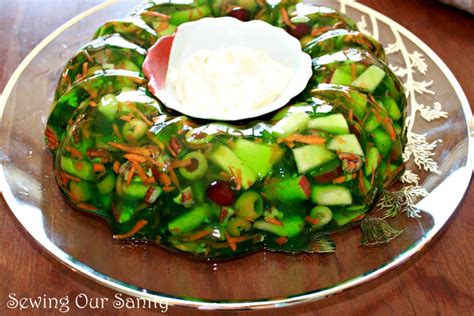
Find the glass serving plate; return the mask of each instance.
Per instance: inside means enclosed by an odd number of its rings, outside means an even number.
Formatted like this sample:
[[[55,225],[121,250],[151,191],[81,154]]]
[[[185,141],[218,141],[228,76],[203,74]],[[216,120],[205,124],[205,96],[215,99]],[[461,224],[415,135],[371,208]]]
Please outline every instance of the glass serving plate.
[[[108,1],[74,18],[50,35],[31,52],[18,68],[5,88],[0,104],[0,115],[4,106],[3,118],[0,124],[0,162],[0,187],[9,206],[19,221],[38,243],[65,265],[103,285],[130,295],[181,306],[194,307],[201,309],[256,309],[286,306],[323,298],[375,278],[405,261],[425,246],[447,222],[461,200],[468,186],[472,173],[472,145],[468,123],[472,115],[467,100],[454,76],[434,52],[406,29],[384,16],[358,3],[346,1],[317,1],[344,11],[355,20],[360,28],[370,33],[387,47],[390,63],[408,87],[409,113],[415,114],[412,132],[426,137],[428,144],[439,139],[432,158],[439,164],[439,174],[423,171],[412,162],[407,163],[408,169],[420,176],[419,184],[430,193],[417,203],[420,217],[410,218],[403,214],[389,220],[391,226],[405,230],[400,237],[385,245],[373,248],[359,248],[360,230],[352,229],[333,235],[338,250],[333,254],[304,254],[295,256],[265,252],[256,253],[237,260],[213,263],[193,261],[155,246],[143,244],[125,245],[113,240],[106,224],[99,219],[74,211],[67,204],[55,182],[52,159],[45,147],[43,134],[56,83],[63,66],[79,47],[90,40],[93,33],[105,20],[124,16],[136,3],[129,1]],[[421,117],[423,104],[433,106],[440,105],[448,116],[428,122]]]

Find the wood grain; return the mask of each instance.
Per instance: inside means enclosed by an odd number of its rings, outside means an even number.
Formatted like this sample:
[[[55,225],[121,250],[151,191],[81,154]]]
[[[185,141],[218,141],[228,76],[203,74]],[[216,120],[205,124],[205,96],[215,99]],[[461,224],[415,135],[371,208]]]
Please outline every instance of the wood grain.
[[[474,186],[471,185],[464,200],[447,226],[429,245],[407,263],[377,279],[364,285],[318,302],[262,313],[286,315],[358,315],[372,314],[383,315],[472,315],[474,311],[474,270],[474,254],[472,250],[474,214]],[[6,308],[9,293],[14,293],[18,296],[35,297],[45,294],[49,297],[74,297],[83,292],[89,297],[113,297],[115,292],[96,284],[66,268],[42,250],[14,218],[3,198],[0,198],[0,299],[0,314],[17,314]],[[466,13],[430,0],[395,1],[391,0],[363,0],[362,2],[390,17],[406,27],[425,42],[443,59],[459,81],[468,98],[472,108],[474,104],[473,64],[474,48],[474,18]],[[40,0],[22,0],[12,1],[0,0],[0,90],[4,87],[14,70],[30,50],[53,30],[75,15],[100,2],[96,0]],[[104,309],[86,309],[81,312],[102,315],[117,314],[128,314],[126,310],[115,310],[109,305]],[[171,307],[167,314],[176,315],[195,315],[196,311]],[[36,310],[32,315],[50,314],[48,310]],[[152,314],[144,310],[134,310],[134,314]],[[77,314],[82,310],[72,309],[70,313]]]

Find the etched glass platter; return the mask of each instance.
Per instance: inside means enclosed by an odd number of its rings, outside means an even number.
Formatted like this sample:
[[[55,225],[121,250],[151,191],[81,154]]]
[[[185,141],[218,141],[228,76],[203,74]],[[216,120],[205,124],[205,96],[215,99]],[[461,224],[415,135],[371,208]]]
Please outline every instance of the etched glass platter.
[[[198,262],[149,244],[125,245],[113,240],[107,225],[98,219],[75,211],[67,204],[55,182],[52,159],[44,143],[44,131],[57,80],[64,65],[77,49],[89,40],[96,29],[106,20],[124,16],[137,4],[131,1],[108,1],[83,13],[66,23],[40,43],[22,62],[4,89],[0,103],[0,188],[11,210],[28,233],[54,257],[67,266],[105,286],[130,295],[175,305],[207,309],[257,309],[279,307],[320,299],[373,279],[406,261],[425,246],[445,225],[456,209],[467,189],[472,175],[472,144],[468,122],[472,119],[469,104],[460,86],[448,68],[431,49],[403,27],[381,14],[353,1],[318,1],[314,3],[331,6],[344,12],[356,21],[359,29],[370,34],[384,45],[391,67],[404,84],[408,100],[407,143],[404,154],[407,170],[402,177],[404,183],[383,195],[379,217],[401,234],[391,242],[375,247],[362,247],[370,236],[356,228],[334,234],[333,239],[337,247],[337,252],[325,254],[303,254],[294,256],[276,253],[260,252],[236,260],[221,262]]]

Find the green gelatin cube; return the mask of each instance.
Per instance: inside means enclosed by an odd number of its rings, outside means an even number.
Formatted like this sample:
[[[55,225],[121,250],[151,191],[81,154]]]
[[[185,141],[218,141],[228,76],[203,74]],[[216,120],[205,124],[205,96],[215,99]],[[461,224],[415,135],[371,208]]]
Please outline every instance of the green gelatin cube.
[[[237,173],[239,169],[242,176],[242,187],[246,190],[252,186],[257,179],[257,174],[251,169],[231,150],[226,146],[220,145],[214,150],[213,150],[209,156],[209,160],[219,167],[224,171],[231,175]]]
[[[370,113],[365,122],[364,123],[364,128],[367,132],[371,132],[375,129],[381,125],[380,121],[378,120],[376,115],[374,113]]]
[[[210,206],[208,204],[204,204],[198,206],[187,212],[177,217],[168,223],[168,229],[172,235],[179,235],[190,232],[197,228],[206,221],[208,220],[212,213]]]
[[[337,224],[335,225],[341,226],[345,225],[349,223],[358,217],[366,212],[368,210],[365,208],[360,208],[357,210],[350,211],[348,210],[342,210],[334,211],[332,215],[333,215],[333,221]]]
[[[256,221],[253,226],[254,228],[272,233],[281,237],[286,237],[291,238],[299,235],[304,227],[304,221],[302,218],[294,216],[295,217],[290,217],[282,219],[281,221],[283,225],[282,226],[273,224],[263,221]]]
[[[262,178],[266,176],[271,169],[274,163],[280,159],[283,154],[283,150],[279,146],[263,144],[243,139],[238,139],[235,143],[234,153],[242,160],[242,162],[255,172],[258,176]]]
[[[296,113],[291,113],[286,116],[273,126],[272,130],[272,134],[277,137],[285,137],[292,134],[301,132],[307,129],[308,122],[311,120],[308,114],[301,112]]]
[[[353,81],[351,85],[368,92],[373,93],[377,87],[383,80],[386,74],[384,70],[376,65],[372,65]]]
[[[398,106],[394,99],[390,97],[384,97],[383,100],[383,104],[390,116],[393,120],[399,120],[402,116],[402,115]]]
[[[66,172],[83,180],[92,181],[97,180],[94,173],[92,164],[86,161],[72,159],[65,156],[61,156],[60,163],[62,170]]]
[[[391,150],[393,143],[392,139],[391,138],[382,127],[380,127],[373,131],[373,137],[375,145],[383,156],[385,156],[389,154]]]
[[[346,120],[342,114],[338,113],[339,114],[332,114],[327,116],[315,118],[309,121],[308,126],[310,128],[319,130],[335,134],[349,134],[349,128]]]
[[[274,179],[265,186],[263,190],[265,197],[271,201],[280,201],[287,202],[301,200],[309,200],[311,193],[311,189],[310,184],[306,176],[302,175],[294,178]]]
[[[381,157],[379,151],[376,147],[373,147],[368,151],[366,163],[365,170],[364,169],[365,176],[370,176],[378,168]]]
[[[299,173],[303,174],[311,170],[320,166],[329,161],[333,160],[337,156],[323,145],[307,145],[301,147],[292,149],[293,154],[297,167]]]
[[[349,106],[353,109],[355,114],[360,118],[362,119],[365,115],[365,114],[367,107],[367,98],[364,94],[354,91],[350,91],[349,94],[350,98],[348,106]]]
[[[100,194],[105,195],[110,193],[114,190],[115,186],[115,176],[113,173],[109,172],[101,181],[97,183],[97,188]]]
[[[351,84],[352,80],[352,75],[340,69],[336,69],[334,72],[330,82],[331,84],[348,86],[349,85]]]
[[[350,190],[343,186],[339,185],[315,185],[312,189],[312,193],[311,198],[313,202],[319,205],[331,206],[338,205],[348,205],[352,204],[352,196]]]
[[[364,156],[364,153],[359,142],[357,138],[354,134],[347,134],[345,135],[340,135],[333,138],[328,144],[327,148],[336,152],[351,153],[360,156]]]

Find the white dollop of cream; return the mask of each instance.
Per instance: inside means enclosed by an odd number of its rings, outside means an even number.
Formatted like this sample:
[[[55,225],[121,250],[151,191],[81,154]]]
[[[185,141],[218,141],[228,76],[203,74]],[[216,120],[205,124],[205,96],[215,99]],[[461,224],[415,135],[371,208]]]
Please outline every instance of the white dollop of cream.
[[[258,109],[275,101],[287,88],[292,72],[289,68],[275,61],[264,52],[242,46],[231,46],[214,50],[199,50],[186,59],[179,68],[170,68],[167,73],[166,84],[166,89],[172,92],[176,98],[183,106],[197,108],[202,113],[209,113],[210,116],[217,117],[222,113],[224,115]]]

